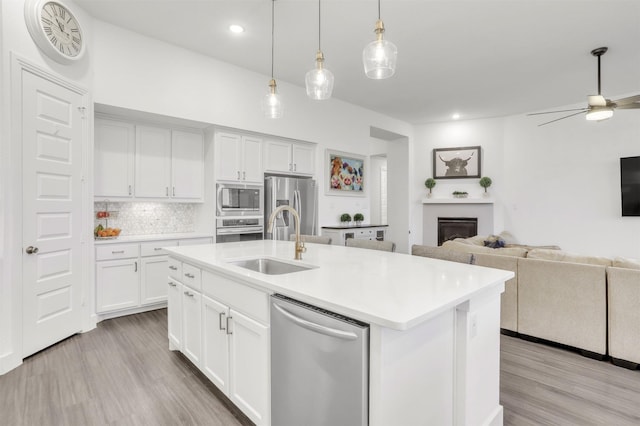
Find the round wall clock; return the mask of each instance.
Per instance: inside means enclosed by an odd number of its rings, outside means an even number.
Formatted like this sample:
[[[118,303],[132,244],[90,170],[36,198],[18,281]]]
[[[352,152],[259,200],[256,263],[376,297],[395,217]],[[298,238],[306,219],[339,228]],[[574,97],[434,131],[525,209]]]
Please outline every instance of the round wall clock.
[[[79,22],[68,6],[57,0],[26,0],[25,5],[25,21],[30,34],[37,45],[46,55],[60,63],[67,64],[78,60],[83,56],[85,49],[85,43],[82,30]]]

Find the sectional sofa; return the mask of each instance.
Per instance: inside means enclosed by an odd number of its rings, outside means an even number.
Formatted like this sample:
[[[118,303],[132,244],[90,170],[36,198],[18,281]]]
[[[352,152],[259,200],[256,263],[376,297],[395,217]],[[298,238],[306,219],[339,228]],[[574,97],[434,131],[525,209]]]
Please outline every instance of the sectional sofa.
[[[477,237],[448,241],[438,248],[415,245],[412,249],[413,254],[440,258],[446,260],[460,261],[460,254],[471,255],[469,261],[478,265],[513,271],[516,275],[505,284],[505,289],[501,301],[501,327],[505,333],[527,338],[540,339],[579,349],[584,355],[599,359],[610,357],[615,364],[636,369],[640,363],[640,261],[620,258],[612,259],[567,253],[554,246],[536,247],[512,244],[496,249],[483,246],[487,237]]]

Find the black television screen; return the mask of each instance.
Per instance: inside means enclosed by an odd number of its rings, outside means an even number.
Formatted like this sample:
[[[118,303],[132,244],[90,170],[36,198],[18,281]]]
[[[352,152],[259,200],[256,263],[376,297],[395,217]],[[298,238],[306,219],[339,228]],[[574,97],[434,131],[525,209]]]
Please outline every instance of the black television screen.
[[[640,216],[640,156],[620,158],[621,184],[622,216]]]

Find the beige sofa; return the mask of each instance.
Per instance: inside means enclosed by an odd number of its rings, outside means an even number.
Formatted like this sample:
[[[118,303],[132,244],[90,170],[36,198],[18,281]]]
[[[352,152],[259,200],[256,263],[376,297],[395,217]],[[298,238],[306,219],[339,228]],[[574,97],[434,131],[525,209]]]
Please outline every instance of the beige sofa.
[[[618,258],[613,260],[612,267],[607,268],[608,294],[608,312],[609,354],[612,358],[612,363],[629,368],[637,368],[640,363],[640,261]]]

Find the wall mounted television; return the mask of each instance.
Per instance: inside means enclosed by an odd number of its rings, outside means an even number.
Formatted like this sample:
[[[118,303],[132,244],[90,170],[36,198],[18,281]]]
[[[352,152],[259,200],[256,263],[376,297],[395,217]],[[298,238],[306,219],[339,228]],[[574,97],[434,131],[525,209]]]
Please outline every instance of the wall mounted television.
[[[640,156],[630,157],[620,158],[621,186],[622,216],[640,216]]]

